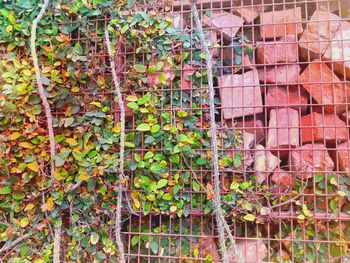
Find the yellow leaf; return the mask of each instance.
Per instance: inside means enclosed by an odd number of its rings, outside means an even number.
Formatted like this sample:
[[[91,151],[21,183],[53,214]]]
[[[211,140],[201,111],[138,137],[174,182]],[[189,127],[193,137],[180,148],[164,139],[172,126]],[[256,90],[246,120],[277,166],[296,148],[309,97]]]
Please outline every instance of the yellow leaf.
[[[26,76],[30,76],[29,77],[32,75],[30,70],[26,69],[27,70],[23,70],[23,74]]]
[[[112,130],[112,131],[116,133],[120,133],[120,124],[118,124],[114,126]]]
[[[310,212],[305,204],[304,203],[302,207],[303,213],[306,217],[310,216]]]
[[[255,216],[251,214],[248,214],[244,216],[243,219],[247,221],[254,221],[255,220]]]
[[[60,170],[55,170],[54,175],[55,180],[59,181],[65,179],[66,177],[62,175],[62,174]]]
[[[127,101],[134,102],[138,101],[138,99],[136,95],[129,95],[126,99]]]
[[[193,253],[194,257],[197,258],[199,254],[199,251],[197,247],[195,247]]]
[[[83,181],[85,181],[89,179],[90,177],[90,175],[86,173],[82,173],[79,175],[79,179]]]
[[[77,146],[78,144],[77,140],[76,140],[72,138],[67,138],[66,141],[70,146]]]
[[[134,205],[137,209],[140,208],[140,204],[141,205],[138,199],[133,199],[134,203]]]
[[[22,218],[20,221],[20,225],[22,228],[26,227],[29,223],[30,222],[28,218]]]
[[[337,191],[337,194],[342,197],[345,197],[346,195],[346,193],[342,191]]]
[[[34,204],[30,203],[28,204],[27,204],[24,210],[25,211],[29,211],[33,209],[34,208]]]
[[[15,140],[21,136],[22,134],[18,132],[15,132],[11,134],[10,137],[11,140]]]
[[[49,211],[53,211],[54,207],[54,200],[51,196],[50,198],[48,198],[46,203],[47,207],[48,212]]]
[[[304,220],[305,218],[305,216],[301,214],[297,216],[297,219],[300,220]]]
[[[32,149],[34,148],[32,144],[28,142],[23,142],[19,143],[19,146],[23,148]]]
[[[32,162],[28,164],[27,167],[31,170],[35,172],[39,172],[39,167],[37,163],[36,162]]]

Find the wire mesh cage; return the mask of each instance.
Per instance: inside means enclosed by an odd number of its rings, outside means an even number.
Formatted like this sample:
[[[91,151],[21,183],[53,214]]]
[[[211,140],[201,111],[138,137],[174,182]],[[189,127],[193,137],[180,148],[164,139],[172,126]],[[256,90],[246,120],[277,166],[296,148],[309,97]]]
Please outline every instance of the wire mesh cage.
[[[283,1],[253,0],[249,1],[197,0],[196,4],[212,56],[216,101],[216,129],[219,136],[219,157],[222,205],[239,249],[246,262],[348,262],[350,229],[349,184],[350,161],[348,97],[350,70],[350,27],[348,2],[342,0],[328,1]],[[127,105],[127,137],[137,146],[128,152],[128,162],[140,164],[140,159],[153,159],[158,164],[145,169],[161,169],[162,161],[168,162],[169,169],[158,176],[166,180],[168,184],[177,185],[180,180],[182,185],[159,199],[176,201],[165,204],[158,200],[157,191],[152,193],[142,186],[151,180],[135,168],[128,171],[129,184],[125,194],[136,215],[130,213],[125,204],[122,232],[128,262],[220,262],[216,223],[212,214],[212,168],[206,165],[211,156],[210,143],[196,134],[209,134],[208,82],[202,47],[195,24],[190,2],[176,0],[169,4],[154,2],[141,6],[148,12],[159,10],[172,21],[173,30],[168,30],[163,34],[178,35],[183,43],[172,50],[153,52],[139,50],[129,43],[115,41],[117,70]],[[76,52],[76,61],[84,60],[78,46],[84,46],[88,62],[86,72],[75,72],[77,77],[91,79],[71,94],[70,99],[81,101],[81,107],[71,109],[75,113],[87,112],[93,101],[108,101],[117,123],[120,113],[111,88],[101,89],[104,80],[110,77],[108,62],[103,31],[111,21],[108,16],[87,20],[82,33],[78,21],[66,22],[60,25],[70,29],[69,38]],[[196,158],[189,153],[174,152],[170,160],[162,160],[162,154],[174,146],[157,140],[156,136],[133,137],[140,124],[139,120],[160,111],[159,123],[153,135],[160,130],[171,131],[172,127],[177,127],[181,146],[190,145],[199,154]],[[135,73],[147,70],[148,74],[135,88],[129,69],[136,67]],[[144,98],[145,104],[131,105],[135,98]],[[60,115],[64,105],[58,105],[55,114]],[[172,54],[171,59],[162,60],[164,53]],[[135,107],[145,109],[145,113],[135,113]],[[233,252],[229,262],[237,261]],[[158,67],[163,68],[164,74],[157,73]],[[163,87],[153,89],[160,81]],[[182,134],[187,129],[190,133]]]

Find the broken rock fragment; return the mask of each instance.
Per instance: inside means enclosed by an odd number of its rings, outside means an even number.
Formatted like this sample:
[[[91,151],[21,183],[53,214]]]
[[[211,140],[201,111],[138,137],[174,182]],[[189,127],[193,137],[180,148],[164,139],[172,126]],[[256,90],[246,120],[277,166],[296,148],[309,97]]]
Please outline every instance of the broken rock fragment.
[[[221,103],[222,111],[224,119],[230,119],[244,116],[248,115],[252,115],[263,112],[262,101],[257,71],[253,70],[242,74],[238,74],[224,75],[218,78],[219,87],[221,99]]]
[[[338,170],[343,171],[349,173],[350,171],[350,141],[347,141],[337,146],[336,149],[338,165]]]
[[[322,106],[324,109],[327,113],[334,113],[332,112],[340,113],[345,111],[346,107],[345,103],[346,99],[345,94],[345,86],[341,84],[340,80],[325,63],[321,62],[317,60],[313,60],[308,66],[302,73],[299,78],[299,82],[303,87],[311,96],[317,103],[321,105],[320,107],[315,107],[315,111],[322,111]]]
[[[257,42],[256,53],[257,64],[262,64],[269,65],[278,63],[291,62],[298,62],[298,45],[297,40],[294,35],[289,35],[279,41],[269,42]]]
[[[301,135],[302,143],[318,142],[322,142],[330,143],[334,144],[336,141],[341,142],[348,140],[348,130],[344,121],[343,121],[337,116],[333,114],[323,114],[315,112],[314,113],[306,115],[301,118]]]
[[[267,149],[272,150],[272,149],[281,150],[281,153],[284,152],[283,149],[289,150],[287,149],[292,148],[299,146],[299,114],[297,110],[289,108],[282,108],[278,109],[274,109],[270,111],[270,117],[268,135],[266,146]]]
[[[344,76],[348,79],[350,79],[350,22],[345,22],[345,21],[341,23],[338,31],[335,34],[330,43],[330,44],[323,57],[323,60],[329,61],[333,66],[335,71],[340,74]]]
[[[295,171],[298,178],[302,179],[311,178],[318,172],[328,172],[333,171],[334,167],[334,163],[328,153],[326,146],[322,144],[307,144],[293,150],[290,155],[290,160],[293,171]]]
[[[340,24],[340,18],[336,15],[332,13],[324,11],[318,11],[316,10],[306,25],[306,27],[299,40],[300,54],[303,60],[308,61],[321,58],[324,53],[327,49],[329,45],[331,40],[338,29]]]
[[[308,95],[306,91],[300,86],[270,86],[265,97],[265,106],[269,109],[285,107],[289,107],[301,111],[301,115],[305,113],[307,109],[308,99]]]
[[[269,84],[290,85],[294,85],[298,84],[298,80],[300,69],[299,65],[295,64],[290,64],[288,65],[277,65],[279,66],[260,68],[258,71],[259,78],[260,82]]]
[[[276,169],[273,173],[272,177],[271,178],[272,183],[284,187],[282,188],[287,188],[291,186],[293,178],[292,173],[292,172],[281,169]]]
[[[260,184],[265,181],[269,174],[273,172],[279,165],[281,161],[280,160],[279,158],[274,155],[268,150],[266,150],[264,146],[260,145],[257,145],[255,149],[254,167],[256,174],[257,182]]]
[[[260,14],[261,26],[260,30],[260,34],[262,39],[271,38],[278,38],[290,34],[295,35],[300,34],[303,30],[302,26],[302,22],[301,7],[296,7],[298,8],[277,11],[265,12]]]
[[[243,257],[244,262],[257,263],[264,262],[264,258],[268,255],[268,251],[266,246],[261,239],[257,239],[255,240],[245,240],[239,241],[236,243],[237,249],[242,257]],[[234,249],[232,248],[228,250],[229,257],[228,261],[231,263],[238,262],[236,254]]]
[[[232,39],[240,29],[243,25],[243,21],[244,22],[242,18],[227,12],[222,11],[224,12],[212,12],[211,16],[210,17],[206,16],[203,16],[202,20],[205,25],[212,29],[213,29],[219,33],[221,33],[227,38]]]

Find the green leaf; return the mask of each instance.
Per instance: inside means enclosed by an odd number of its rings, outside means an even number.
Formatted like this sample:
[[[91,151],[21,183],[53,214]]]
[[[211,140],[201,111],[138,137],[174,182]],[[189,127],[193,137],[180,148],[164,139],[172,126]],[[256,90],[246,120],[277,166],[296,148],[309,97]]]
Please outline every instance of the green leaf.
[[[159,125],[155,125],[151,127],[151,133],[155,133],[159,131],[160,130],[160,126]]]
[[[156,163],[153,163],[150,168],[150,171],[155,174],[159,174],[161,172],[161,168],[160,164]]]
[[[169,193],[165,193],[162,197],[164,200],[169,201],[172,199],[172,195]]]
[[[137,72],[142,73],[146,72],[146,69],[144,65],[140,64],[136,64],[135,63],[134,68]]]
[[[150,247],[151,249],[154,254],[158,254],[158,243],[154,241],[152,241]]]
[[[131,245],[133,246],[137,245],[139,241],[139,237],[137,236],[133,236],[133,238],[131,240]]]
[[[163,84],[164,86],[166,83],[166,76],[165,72],[160,72],[159,77],[159,83]]]
[[[1,187],[0,190],[0,194],[4,194],[3,195],[11,193],[11,189],[10,186],[3,186],[5,187]]]
[[[170,157],[170,161],[175,164],[179,164],[180,160],[180,156],[177,154],[172,155]]]
[[[130,148],[134,148],[135,146],[135,144],[131,142],[125,142],[125,146]]]
[[[141,131],[150,131],[151,128],[149,124],[147,123],[143,123],[139,125],[138,126],[136,129],[136,130]]]
[[[248,214],[246,215],[242,218],[246,221],[251,221],[251,222],[255,221],[255,216],[252,214]]]
[[[150,136],[146,138],[144,142],[146,143],[144,144],[148,144],[151,143],[155,141],[155,138],[152,136]]]
[[[192,188],[195,192],[199,192],[200,190],[200,186],[198,182],[194,181],[192,183]]]
[[[53,157],[53,158],[55,162],[56,167],[60,167],[64,165],[65,161],[65,160],[60,157],[56,155],[56,156]]]
[[[205,165],[207,163],[206,159],[202,158],[198,158],[196,162],[198,165]]]
[[[149,159],[153,157],[154,157],[154,153],[150,151],[148,152],[144,155],[144,159],[147,160],[145,159]]]
[[[129,102],[127,105],[130,109],[135,110],[139,108],[138,104],[135,102]]]
[[[98,233],[94,232],[92,234],[91,232],[90,239],[90,243],[93,245],[97,244],[99,240],[99,236]]]
[[[157,189],[159,189],[167,185],[168,184],[168,180],[166,179],[162,179],[158,181],[157,185]]]
[[[314,178],[315,183],[318,183],[324,180],[324,175],[322,174],[316,174]]]

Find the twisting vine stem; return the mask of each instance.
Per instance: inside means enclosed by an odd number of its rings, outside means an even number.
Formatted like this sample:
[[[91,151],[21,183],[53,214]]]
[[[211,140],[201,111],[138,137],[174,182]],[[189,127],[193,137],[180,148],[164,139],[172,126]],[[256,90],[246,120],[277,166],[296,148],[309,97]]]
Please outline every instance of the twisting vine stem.
[[[53,121],[50,107],[41,78],[41,72],[39,67],[36,49],[36,32],[38,23],[40,22],[46,11],[49,5],[50,0],[44,0],[44,3],[37,17],[33,21],[31,29],[31,36],[30,40],[31,54],[35,71],[36,79],[38,87],[38,92],[43,105],[47,121],[47,126],[49,135],[50,153],[50,169],[51,185],[55,184],[54,183],[54,174],[55,170],[54,157],[56,154],[56,148],[54,131],[53,126]],[[54,237],[53,262],[56,263],[60,262],[60,252],[61,226],[55,229]]]
[[[122,96],[118,79],[117,80],[116,66],[114,61],[114,57],[112,52],[108,30],[107,28],[105,31],[105,36],[110,62],[113,80],[116,94],[117,94],[120,112],[120,144],[119,169],[118,186],[117,207],[115,212],[116,220],[115,222],[116,240],[119,252],[119,262],[124,263],[125,261],[124,248],[123,243],[121,237],[121,217],[122,195],[122,187],[121,183],[124,173],[124,157],[125,125],[125,110]]]
[[[200,39],[201,44],[206,56],[206,64],[208,81],[209,93],[210,115],[211,146],[212,150],[213,170],[214,170],[213,179],[214,198],[213,199],[214,213],[216,218],[218,230],[220,246],[221,247],[222,259],[224,263],[229,262],[228,250],[226,244],[225,231],[229,239],[230,247],[234,252],[238,262],[244,262],[240,254],[236,245],[235,240],[221,210],[221,206],[220,193],[221,195],[220,186],[219,168],[218,161],[218,146],[216,129],[215,114],[215,109],[214,98],[215,94],[213,82],[212,64],[212,60],[211,56],[206,40],[195,3],[192,0],[192,13],[194,17],[196,27],[198,31]]]

